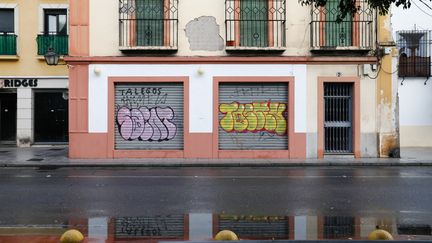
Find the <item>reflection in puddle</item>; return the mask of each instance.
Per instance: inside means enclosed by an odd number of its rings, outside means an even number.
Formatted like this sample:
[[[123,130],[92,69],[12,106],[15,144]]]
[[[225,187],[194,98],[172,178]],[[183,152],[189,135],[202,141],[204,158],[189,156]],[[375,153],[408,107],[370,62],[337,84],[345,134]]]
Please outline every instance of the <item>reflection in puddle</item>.
[[[7,225],[3,223],[0,227],[0,242],[58,242],[62,233],[69,229],[74,228],[80,230],[85,236],[85,242],[138,242],[155,243],[161,241],[211,241],[218,231],[227,229],[233,231],[243,240],[319,240],[323,239],[346,240],[356,240],[367,239],[368,234],[377,227],[391,233],[396,240],[432,240],[430,220],[426,223],[424,219],[384,217],[380,218],[351,216],[329,215],[316,216],[252,215],[237,215],[202,213],[191,213],[189,214],[180,214],[144,216],[118,217],[114,218],[104,217],[97,217],[85,219],[72,219],[52,225],[46,224]]]

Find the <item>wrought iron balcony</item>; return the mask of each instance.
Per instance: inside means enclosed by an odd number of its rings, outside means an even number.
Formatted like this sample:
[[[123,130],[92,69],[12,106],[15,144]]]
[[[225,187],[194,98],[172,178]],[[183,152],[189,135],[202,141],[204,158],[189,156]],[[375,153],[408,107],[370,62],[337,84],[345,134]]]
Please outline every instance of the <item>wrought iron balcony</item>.
[[[46,34],[41,34],[37,36],[38,51],[38,55],[43,55],[48,52],[49,49],[53,49],[57,54],[62,55],[67,55],[68,53],[68,35]]]
[[[285,23],[286,17],[285,6],[286,0],[225,0],[226,48],[228,50],[285,50]]]
[[[326,7],[312,7],[311,14],[310,34],[311,50],[351,50],[349,51],[359,50],[368,51],[374,49],[376,41],[376,30],[377,18],[376,11],[370,8],[366,0],[361,0],[357,1],[358,5],[358,11],[353,15],[349,14],[338,23],[337,18],[339,13],[338,6],[339,1],[333,0],[328,0]]]
[[[178,0],[119,0],[119,10],[120,16],[119,20],[120,50],[124,51],[133,50],[176,50],[178,45]]]
[[[1,33],[0,36],[0,55],[17,55],[16,48],[17,35],[16,35],[12,33]]]
[[[428,30],[413,30],[411,31],[397,31],[397,45],[399,52],[399,58],[398,75],[401,77],[431,77],[431,63],[432,31]]]

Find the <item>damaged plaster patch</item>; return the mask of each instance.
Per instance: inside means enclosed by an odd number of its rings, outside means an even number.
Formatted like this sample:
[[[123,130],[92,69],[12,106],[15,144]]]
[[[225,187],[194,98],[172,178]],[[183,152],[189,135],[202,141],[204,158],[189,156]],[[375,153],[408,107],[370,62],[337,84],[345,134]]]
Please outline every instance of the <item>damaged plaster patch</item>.
[[[191,50],[195,50],[214,51],[223,50],[224,46],[223,38],[219,34],[219,26],[216,22],[215,17],[209,16],[202,16],[189,22],[186,26],[185,32],[189,42]]]

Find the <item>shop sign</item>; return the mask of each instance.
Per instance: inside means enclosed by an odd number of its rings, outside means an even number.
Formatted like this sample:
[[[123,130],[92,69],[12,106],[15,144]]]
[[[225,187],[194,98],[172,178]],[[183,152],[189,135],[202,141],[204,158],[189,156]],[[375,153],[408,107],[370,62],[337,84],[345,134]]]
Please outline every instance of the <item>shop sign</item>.
[[[29,87],[37,87],[38,85],[38,79],[0,79],[0,88],[10,88]]]

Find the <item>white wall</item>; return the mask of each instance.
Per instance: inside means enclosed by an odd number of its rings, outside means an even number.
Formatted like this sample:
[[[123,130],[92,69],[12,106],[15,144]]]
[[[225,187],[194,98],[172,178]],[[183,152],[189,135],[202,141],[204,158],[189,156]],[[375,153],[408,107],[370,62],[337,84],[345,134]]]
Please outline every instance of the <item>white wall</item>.
[[[432,146],[432,139],[429,139],[432,135],[432,78],[424,85],[426,78],[405,78],[401,86],[402,80],[403,79],[399,78],[399,110],[400,132],[401,147],[420,146]],[[392,18],[393,34],[400,30],[432,30],[432,10],[427,9],[420,1],[414,0],[410,9],[405,9],[392,7]],[[430,4],[428,0],[426,4]]]
[[[210,64],[202,65],[126,65],[103,64],[105,65],[89,65],[89,133],[106,133],[108,129],[107,119],[108,115],[108,77],[113,76],[143,76],[147,77],[154,76],[188,76],[190,80],[189,113],[190,133],[211,133],[213,129],[213,76],[295,76],[295,132],[306,132],[306,109],[308,100],[306,94],[306,65],[232,65],[214,65]],[[98,77],[93,71],[95,67],[101,68],[101,72]],[[205,72],[200,76],[197,71],[200,68]]]

